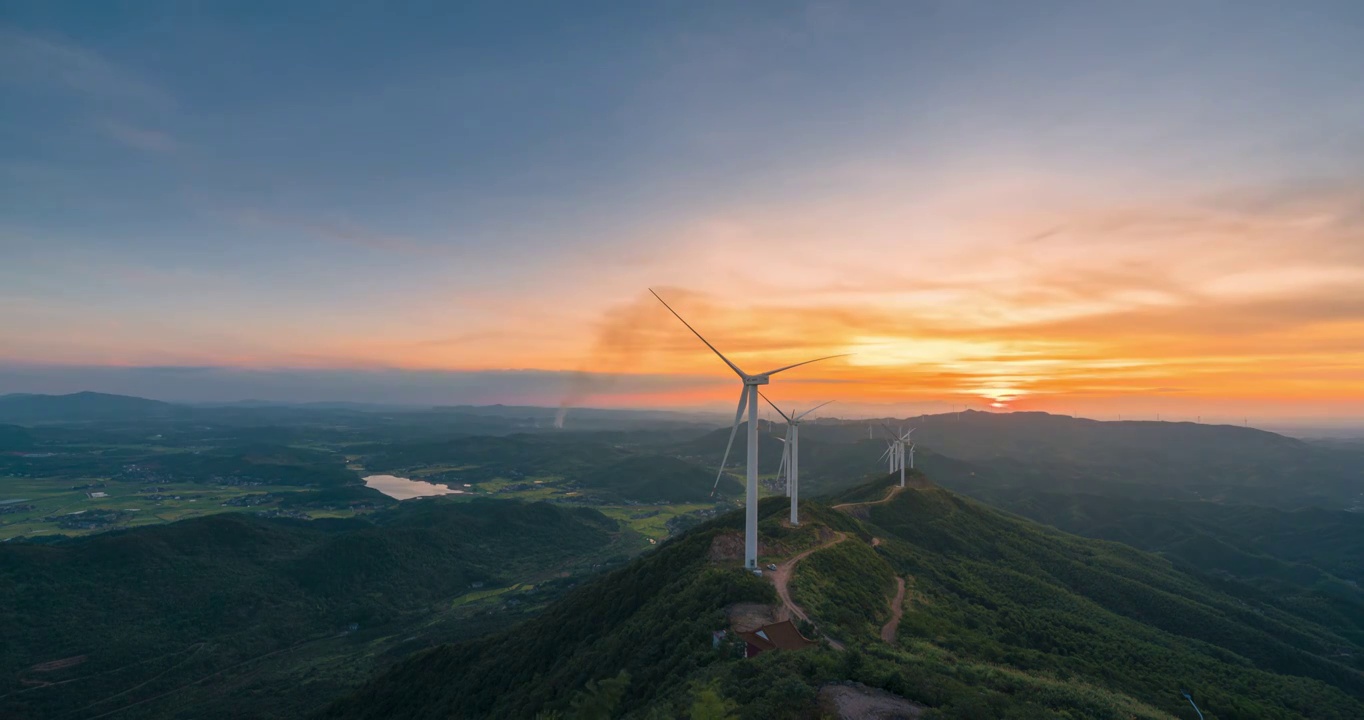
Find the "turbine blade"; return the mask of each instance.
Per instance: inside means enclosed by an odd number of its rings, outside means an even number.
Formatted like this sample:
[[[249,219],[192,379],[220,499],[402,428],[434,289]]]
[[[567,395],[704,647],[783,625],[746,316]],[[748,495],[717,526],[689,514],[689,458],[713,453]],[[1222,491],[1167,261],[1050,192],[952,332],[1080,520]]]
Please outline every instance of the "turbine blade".
[[[735,364],[727,358],[698,332],[691,326],[656,293],[651,289],[648,290],[680,321],[735,372],[741,377],[747,377],[745,373]]]
[[[720,465],[711,495],[714,496],[715,492],[718,488],[718,484],[723,475],[725,465],[739,426],[746,408],[748,394],[746,385],[741,392],[741,397],[739,401],[735,419],[722,461]]]
[[[760,391],[759,390],[759,395],[775,410],[786,420],[788,424],[791,422],[792,418],[786,414]]]
[[[808,410],[795,416],[795,419],[798,420],[813,412],[835,401],[831,401],[827,401]]]
[[[786,366],[765,372],[763,375],[771,375],[804,365],[825,360],[849,356],[849,353],[835,355],[818,358]]]

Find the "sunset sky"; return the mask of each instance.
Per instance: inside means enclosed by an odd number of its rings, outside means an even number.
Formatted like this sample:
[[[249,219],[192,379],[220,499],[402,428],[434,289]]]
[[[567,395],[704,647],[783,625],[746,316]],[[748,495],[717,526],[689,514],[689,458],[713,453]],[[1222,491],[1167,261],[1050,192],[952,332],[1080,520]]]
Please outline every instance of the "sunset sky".
[[[778,375],[770,394],[795,403],[837,399],[848,414],[975,409],[1040,409],[1105,418],[1364,418],[1364,3],[1353,1],[1014,2],[901,0],[894,2],[390,3],[358,11],[349,3],[5,3],[0,17],[0,393],[99,390],[178,400],[272,399],[727,407],[738,397],[733,375],[646,292],[651,286],[747,371],[838,353],[854,355]]]

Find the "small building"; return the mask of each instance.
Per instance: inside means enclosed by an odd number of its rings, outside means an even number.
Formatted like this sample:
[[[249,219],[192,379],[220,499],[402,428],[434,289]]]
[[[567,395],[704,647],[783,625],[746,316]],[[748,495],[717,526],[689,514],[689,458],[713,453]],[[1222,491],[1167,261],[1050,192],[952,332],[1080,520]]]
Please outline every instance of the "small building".
[[[753,630],[735,632],[746,642],[745,657],[750,658],[767,651],[776,649],[787,650],[799,650],[815,643],[804,637],[789,619],[762,626]]]
[[[92,499],[96,499],[105,498],[109,497],[107,493],[102,491],[95,491],[91,492],[87,492],[86,494],[88,498]]]

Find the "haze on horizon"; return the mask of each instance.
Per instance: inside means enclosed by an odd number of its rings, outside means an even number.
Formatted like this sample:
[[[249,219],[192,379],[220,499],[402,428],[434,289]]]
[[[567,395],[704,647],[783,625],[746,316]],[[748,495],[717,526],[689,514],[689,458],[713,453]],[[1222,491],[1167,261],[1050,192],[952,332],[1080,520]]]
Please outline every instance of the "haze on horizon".
[[[0,393],[99,390],[175,400],[263,399],[729,408],[733,377],[645,292],[653,286],[736,362],[755,370],[840,352],[852,357],[783,374],[772,395],[789,404],[836,399],[848,407],[1030,409],[1098,416],[1358,420],[1364,413],[1364,6],[1354,1],[933,2],[462,3],[338,9],[331,3],[71,5],[12,1],[0,13],[0,88],[7,111],[0,142]]]

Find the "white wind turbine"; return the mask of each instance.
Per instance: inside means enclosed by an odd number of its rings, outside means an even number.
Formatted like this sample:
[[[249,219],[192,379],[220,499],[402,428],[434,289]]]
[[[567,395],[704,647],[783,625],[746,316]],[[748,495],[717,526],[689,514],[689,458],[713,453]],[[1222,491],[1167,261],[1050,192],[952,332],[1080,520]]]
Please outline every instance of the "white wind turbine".
[[[909,438],[915,428],[911,428],[907,431],[897,434],[891,431],[888,426],[882,425],[892,437],[888,442],[888,447],[882,458],[890,458],[890,472],[894,473],[898,468],[900,475],[900,487],[904,487],[906,478],[906,449],[908,445],[909,467],[913,468],[913,453],[914,447]]]
[[[758,470],[758,386],[769,384],[771,375],[814,362],[844,356],[834,355],[785,366],[758,374],[748,374],[727,358],[693,328],[654,291],[650,289],[651,293],[680,321],[739,376],[743,385],[736,412],[736,416],[716,480],[716,487],[722,475],[735,436],[746,408],[748,412],[745,520],[745,569],[757,570],[757,556],[758,534],[757,530]]]
[[[818,409],[832,402],[828,401],[802,413],[788,415],[763,394],[758,393],[787,421],[787,428],[782,464],[778,472],[779,478],[783,468],[785,469],[787,494],[791,499],[790,514],[790,523],[798,526],[799,462],[799,428],[803,418]]]
[[[898,459],[897,443],[893,440],[887,440],[887,449],[879,459],[888,461],[888,473],[892,473],[896,470]]]
[[[913,453],[914,447],[910,437],[915,428],[911,428],[899,437],[897,441],[899,452],[900,488],[905,486],[906,464],[906,451],[908,448],[909,462],[909,468],[913,469]]]

